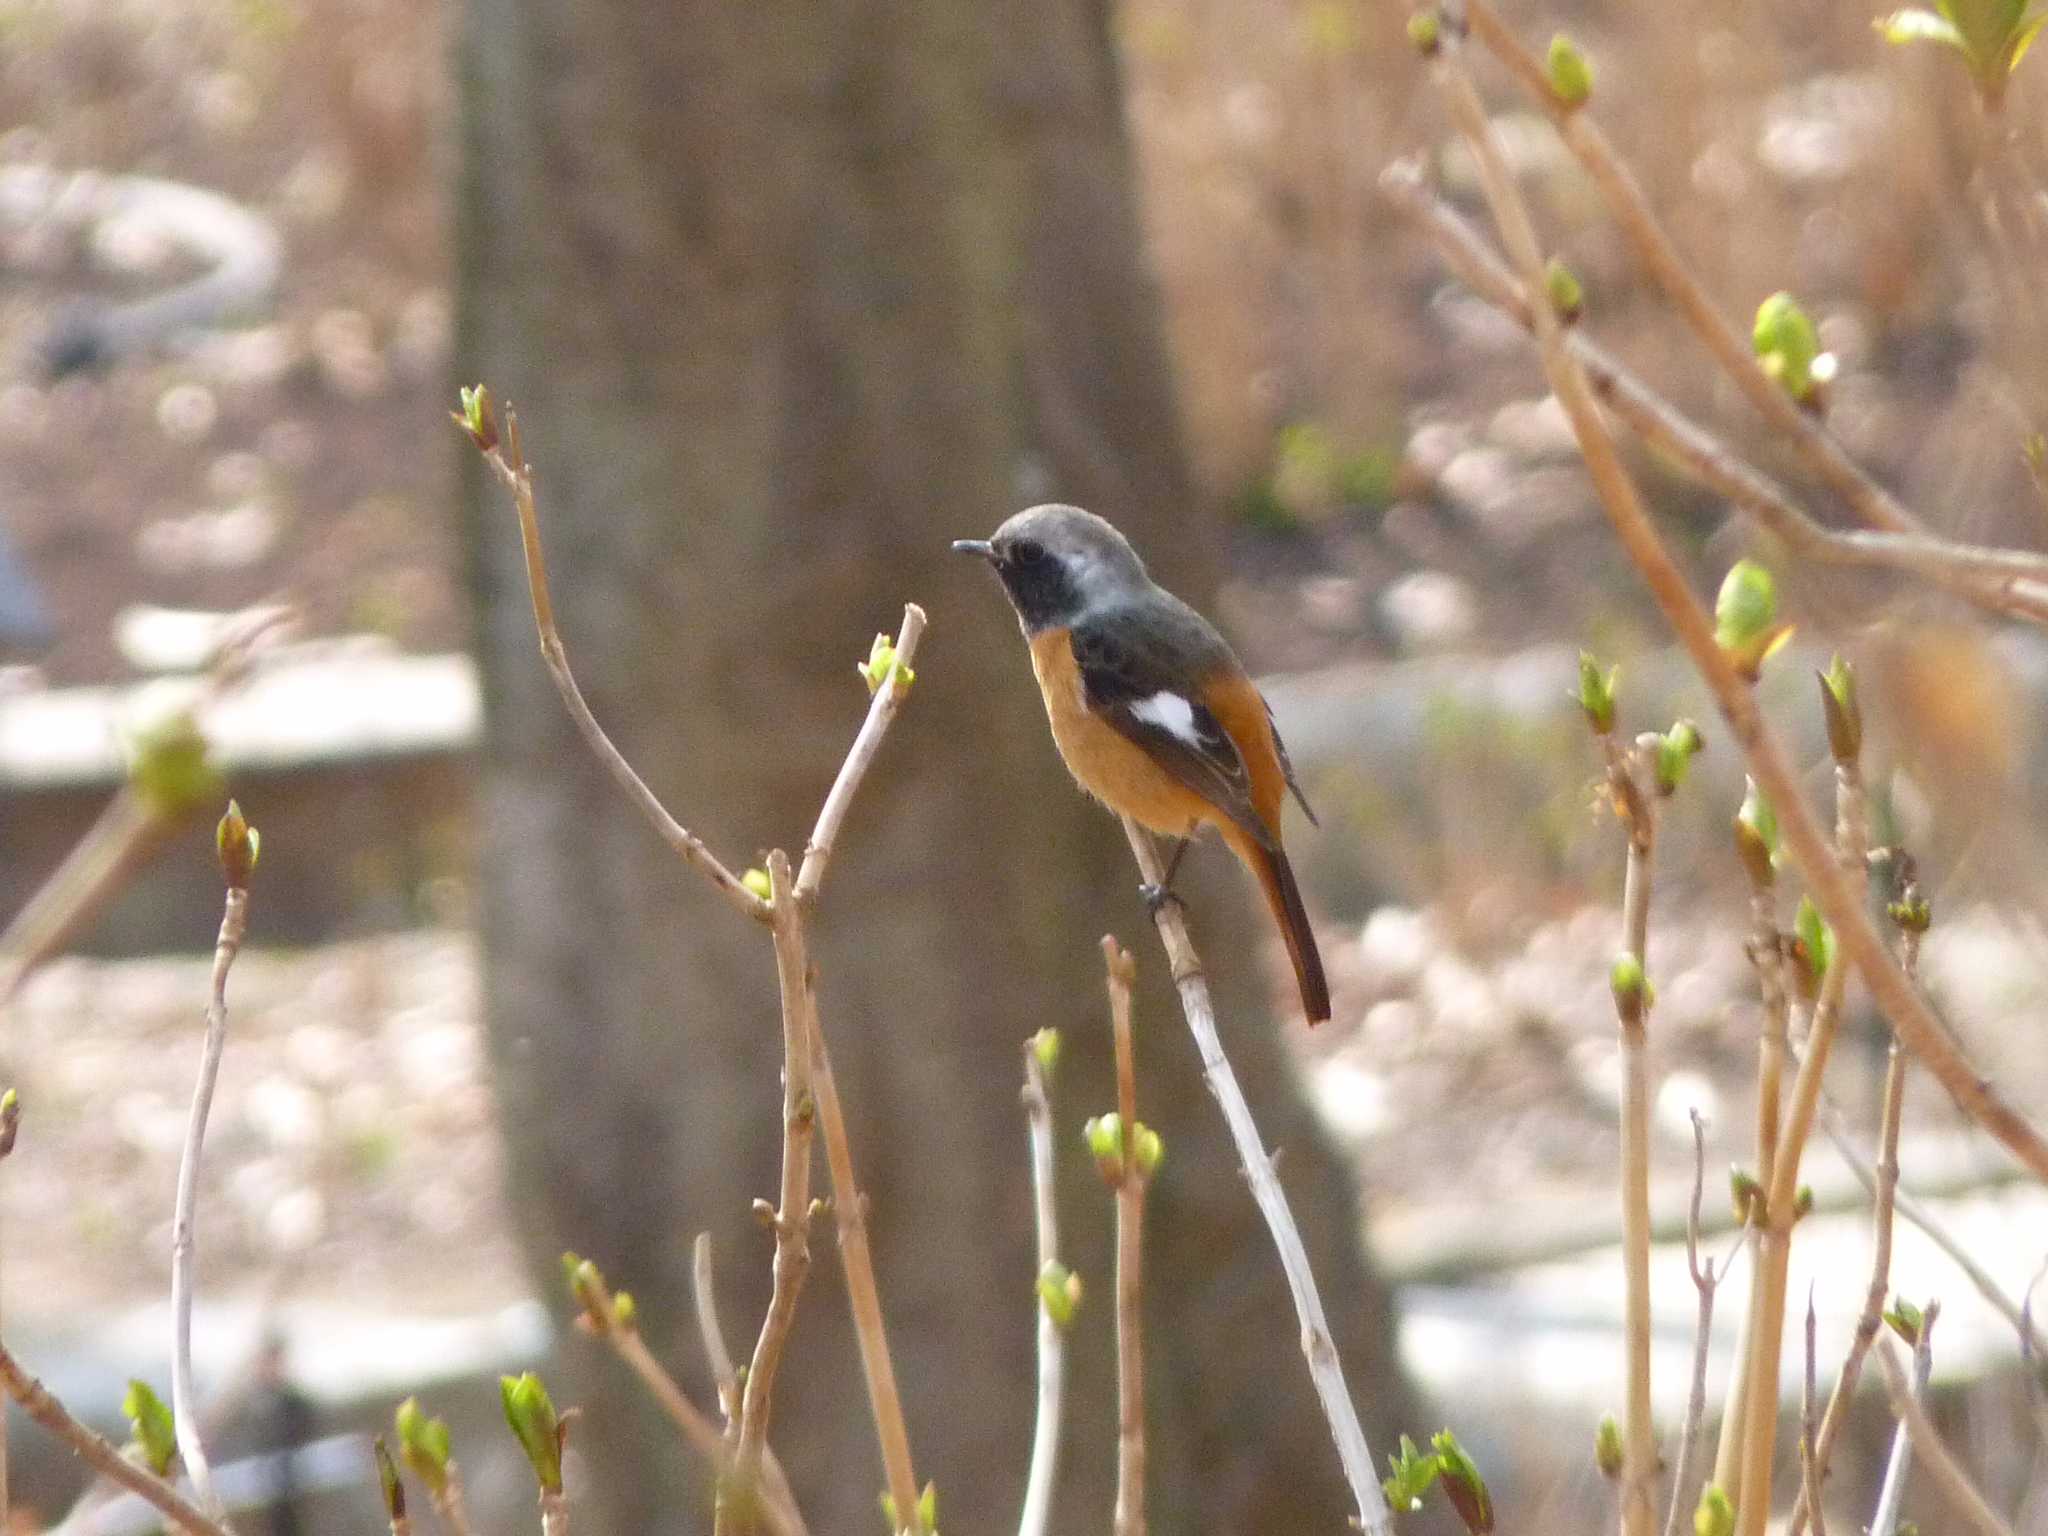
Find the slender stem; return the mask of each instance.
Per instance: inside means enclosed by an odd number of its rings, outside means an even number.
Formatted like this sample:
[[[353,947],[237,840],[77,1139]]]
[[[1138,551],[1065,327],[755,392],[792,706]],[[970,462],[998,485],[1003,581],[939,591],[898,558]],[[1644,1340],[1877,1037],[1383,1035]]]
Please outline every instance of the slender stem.
[[[522,454],[516,412],[506,411],[504,444],[485,451],[484,459],[511,492],[515,506],[542,656],[556,688],[587,745],[673,851],[707,878],[738,912],[765,924],[771,919],[768,905],[747,888],[699,839],[674,819],[623,756],[594,717],[571,670],[555,618],[538,524],[532,473]]]
[[[771,1213],[758,1201],[775,1234],[771,1298],[757,1339],[743,1389],[736,1447],[729,1474],[719,1489],[715,1530],[720,1534],[751,1529],[760,1502],[758,1484],[771,1413],[774,1385],[809,1264],[810,1181],[816,1106],[811,1084],[813,1062],[807,1025],[815,1013],[814,976],[808,960],[804,906],[794,898],[788,855],[778,848],[766,857],[775,917],[772,929],[781,1002],[784,1041],[783,1144],[779,1203]]]
[[[717,1394],[722,1415],[731,1423],[737,1420],[740,1403],[737,1371],[724,1337],[716,1305],[711,1234],[706,1231],[699,1233],[693,1244],[693,1293],[701,1340]]]
[[[1041,1299],[1037,1306],[1038,1387],[1035,1426],[1025,1494],[1018,1527],[1018,1536],[1047,1536],[1058,1467],[1064,1387],[1064,1331]],[[1052,1120],[1047,1078],[1032,1041],[1023,1050],[1025,1081],[1022,1093],[1030,1147],[1039,1276],[1056,1273],[1059,1265]]]
[[[839,1251],[888,1489],[906,1529],[917,1531],[919,1487],[915,1479],[907,1431],[885,1329],[866,1226],[866,1197],[859,1189],[826,1042],[814,1016],[810,1025],[814,1052],[813,1087],[832,1182]]]
[[[822,882],[847,811],[908,691],[907,672],[928,620],[918,604],[907,604],[894,649],[899,662],[875,693],[871,708],[823,804],[804,857],[796,885],[797,899],[805,904],[814,900]]]
[[[1121,1173],[1116,1190],[1116,1324],[1119,1401],[1118,1483],[1113,1522],[1114,1536],[1146,1536],[1145,1495],[1146,1456],[1143,1370],[1142,1275],[1142,1225],[1146,1178],[1138,1164],[1136,1146],[1138,1129],[1134,1051],[1131,1026],[1131,997],[1136,968],[1129,952],[1122,950],[1112,935],[1102,939],[1112,1020],[1121,1139]]]
[[[1788,1536],[1801,1536],[1811,1517],[1818,1536],[1822,1507],[1821,1493],[1836,1439],[1843,1427],[1864,1360],[1880,1332],[1885,1298],[1889,1290],[1894,1211],[1899,1175],[1898,1147],[1905,1081],[1905,1057],[1896,1040],[1891,1045],[1884,1083],[1879,1152],[1873,1191],[1873,1253],[1870,1279],[1849,1352],[1837,1376],[1821,1423],[1811,1464],[1804,1476],[1800,1497],[1788,1529]]]
[[[848,1139],[812,987],[803,988],[816,1114],[826,1147],[842,1264],[889,1490],[901,1514],[914,1523],[918,1496],[900,1398],[887,1345],[865,1222],[864,1198],[857,1187]],[[506,411],[504,443],[480,444],[485,459],[513,494],[543,659],[586,743],[673,850],[714,885],[737,911],[766,925],[775,922],[773,907],[750,892],[706,846],[672,817],[594,720],[569,668],[554,617],[539,532],[531,472],[521,453],[516,414]],[[896,650],[901,666],[876,693],[867,720],[829,796],[791,899],[806,910],[813,906],[839,823],[873,757],[883,729],[899,707],[924,620],[921,609],[907,604]]]
[[[566,1500],[562,1492],[542,1489],[539,1495],[539,1503],[543,1536],[569,1536],[570,1526]]]
[[[1652,1415],[1649,1172],[1650,1089],[1647,1060],[1648,980],[1632,997],[1616,996],[1623,1073],[1621,1103],[1621,1183],[1625,1296],[1626,1389],[1621,1500],[1622,1529],[1626,1536],[1649,1536],[1654,1527],[1654,1495],[1659,1463]],[[1637,771],[1646,753],[1654,753],[1657,737],[1647,737],[1633,757],[1606,735],[1610,781],[1618,805],[1623,807],[1628,840],[1623,907],[1623,949],[1635,961],[1638,975],[1648,978],[1647,947],[1656,815],[1646,775]]]
[[[1197,1044],[1205,1081],[1220,1105],[1255,1200],[1273,1238],[1291,1292],[1300,1327],[1303,1352],[1357,1509],[1357,1525],[1369,1536],[1392,1536],[1392,1519],[1338,1357],[1303,1243],[1266,1149],[1221,1044],[1213,1006],[1200,963],[1178,905],[1166,901],[1154,916],[1188,1023]],[[1150,838],[1136,823],[1125,817],[1124,828],[1145,883],[1158,885],[1164,872]]]
[[[1782,841],[1849,962],[1864,975],[1876,1002],[1905,1043],[1962,1108],[2036,1175],[2048,1179],[2048,1141],[2007,1104],[1952,1043],[1926,1002],[1898,968],[1863,905],[1862,881],[1849,879],[1831,857],[1827,838],[1801,795],[1799,776],[1764,720],[1749,684],[1716,644],[1713,623],[1649,519],[1581,374],[1563,344],[1556,316],[1546,305],[1535,309],[1546,373],[1566,412],[1594,482],[1622,544],[1710,690],[1751,773],[1777,810]],[[1464,130],[1475,144],[1482,182],[1523,281],[1534,291],[1540,287],[1543,252],[1471,83],[1459,66],[1455,28],[1445,28],[1436,70]]]
[[[172,1360],[172,1407],[178,1449],[202,1505],[217,1517],[222,1514],[202,1436],[191,1365],[191,1323],[196,1273],[196,1218],[199,1173],[208,1118],[226,1038],[226,982],[247,930],[248,890],[231,886],[226,893],[213,966],[201,1061],[179,1167],[174,1210],[171,1283],[174,1318],[174,1348]]]
[[[1804,1325],[1804,1362],[1800,1446],[1800,1462],[1803,1482],[1810,1483],[1816,1480],[1818,1467],[1817,1434],[1817,1366],[1816,1319],[1812,1290],[1810,1286]],[[1814,1536],[1826,1536],[1824,1517],[1820,1506],[1814,1505]]]
[[[1789,1255],[1795,1221],[1799,1170],[1816,1112],[1825,1069],[1842,1012],[1849,968],[1838,954],[1828,964],[1812,1014],[1812,1024],[1793,1087],[1783,1131],[1768,1178],[1756,1271],[1761,1280],[1758,1309],[1752,1316],[1749,1394],[1742,1433],[1741,1491],[1736,1500],[1739,1536],[1762,1536],[1769,1514],[1779,1402],[1778,1366],[1782,1347]],[[1858,762],[1849,758],[1836,761],[1837,806],[1836,869],[1861,879],[1866,864],[1867,814]]]
[[[438,1516],[451,1536],[474,1536],[468,1513],[463,1482],[459,1465],[451,1458],[446,1464],[443,1485],[430,1492],[431,1501]]]
[[[1700,1215],[1704,1189],[1705,1164],[1704,1125],[1697,1109],[1690,1111],[1694,1140],[1694,1180],[1686,1232],[1687,1266],[1698,1296],[1694,1354],[1687,1405],[1674,1456],[1671,1500],[1663,1536],[1681,1536],[1682,1526],[1694,1506],[1690,1495],[1691,1463],[1704,1418],[1706,1380],[1715,1296],[1718,1282],[1714,1259],[1701,1257]]]
[[[1752,931],[1746,948],[1758,978],[1761,1003],[1758,1064],[1757,1155],[1760,1183],[1768,1190],[1778,1153],[1783,1071],[1790,1008],[1774,878],[1768,867],[1751,872]],[[1750,1274],[1750,1296],[1741,1322],[1735,1367],[1729,1378],[1713,1480],[1734,1500],[1739,1494],[1745,1459],[1745,1436],[1752,1417],[1749,1406],[1759,1369],[1767,1370],[1775,1386],[1777,1357],[1759,1354],[1759,1334],[1768,1313],[1769,1263],[1765,1242],[1766,1212],[1752,1203],[1744,1218],[1758,1243]]]
[[[1650,447],[1729,501],[1785,542],[1791,555],[1825,564],[1887,568],[1916,575],[1990,611],[2048,623],[2048,557],[2034,551],[1961,543],[1929,534],[1829,528],[1814,520],[1789,491],[1749,463],[1642,380],[1577,326],[1568,333],[1567,345],[1597,397]],[[1527,291],[1501,261],[1482,233],[1430,190],[1412,160],[1389,165],[1379,183],[1394,208],[1413,219],[1468,288],[1533,335],[1536,323]]]
[[[38,1380],[28,1374],[4,1345],[0,1345],[0,1385],[39,1424],[62,1441],[94,1471],[145,1500],[186,1536],[233,1536],[226,1524],[210,1516],[169,1483],[123,1456],[115,1446],[78,1420]]]

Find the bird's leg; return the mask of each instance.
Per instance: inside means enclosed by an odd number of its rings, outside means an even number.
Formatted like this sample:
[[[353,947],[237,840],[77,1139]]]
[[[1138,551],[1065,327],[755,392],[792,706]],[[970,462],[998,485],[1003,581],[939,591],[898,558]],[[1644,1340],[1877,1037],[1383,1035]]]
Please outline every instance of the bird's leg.
[[[1149,911],[1155,916],[1169,902],[1180,904],[1180,899],[1172,892],[1172,885],[1179,866],[1193,839],[1193,831],[1178,839],[1164,869],[1160,882],[1156,884],[1148,883],[1141,884],[1139,892]]]

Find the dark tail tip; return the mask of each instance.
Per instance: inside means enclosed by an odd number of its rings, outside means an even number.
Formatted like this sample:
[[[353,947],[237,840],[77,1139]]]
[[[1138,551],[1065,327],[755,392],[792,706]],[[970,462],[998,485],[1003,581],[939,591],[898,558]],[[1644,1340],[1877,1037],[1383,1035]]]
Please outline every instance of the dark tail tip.
[[[1306,1017],[1311,1026],[1328,1020],[1331,1015],[1330,997],[1321,959],[1297,882],[1285,854],[1277,849],[1266,850],[1267,892],[1295,972]]]

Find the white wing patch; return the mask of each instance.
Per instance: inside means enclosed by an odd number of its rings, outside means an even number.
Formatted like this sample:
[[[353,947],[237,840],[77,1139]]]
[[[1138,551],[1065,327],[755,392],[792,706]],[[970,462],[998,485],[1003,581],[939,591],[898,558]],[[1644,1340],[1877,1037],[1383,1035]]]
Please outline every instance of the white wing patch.
[[[1203,749],[1204,742],[1195,725],[1193,706],[1187,698],[1170,691],[1162,691],[1128,705],[1129,712],[1136,718],[1159,727],[1191,746]]]

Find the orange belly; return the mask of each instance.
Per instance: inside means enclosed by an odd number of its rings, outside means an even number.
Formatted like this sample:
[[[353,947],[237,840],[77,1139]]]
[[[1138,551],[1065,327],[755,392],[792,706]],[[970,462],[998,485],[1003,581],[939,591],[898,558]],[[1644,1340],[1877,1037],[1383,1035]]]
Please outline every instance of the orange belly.
[[[1083,789],[1115,812],[1129,816],[1154,831],[1183,837],[1205,823],[1222,823],[1227,819],[1205,800],[1156,765],[1144,750],[1089,709],[1066,629],[1046,630],[1031,638],[1030,649],[1054,740],[1069,770]]]

